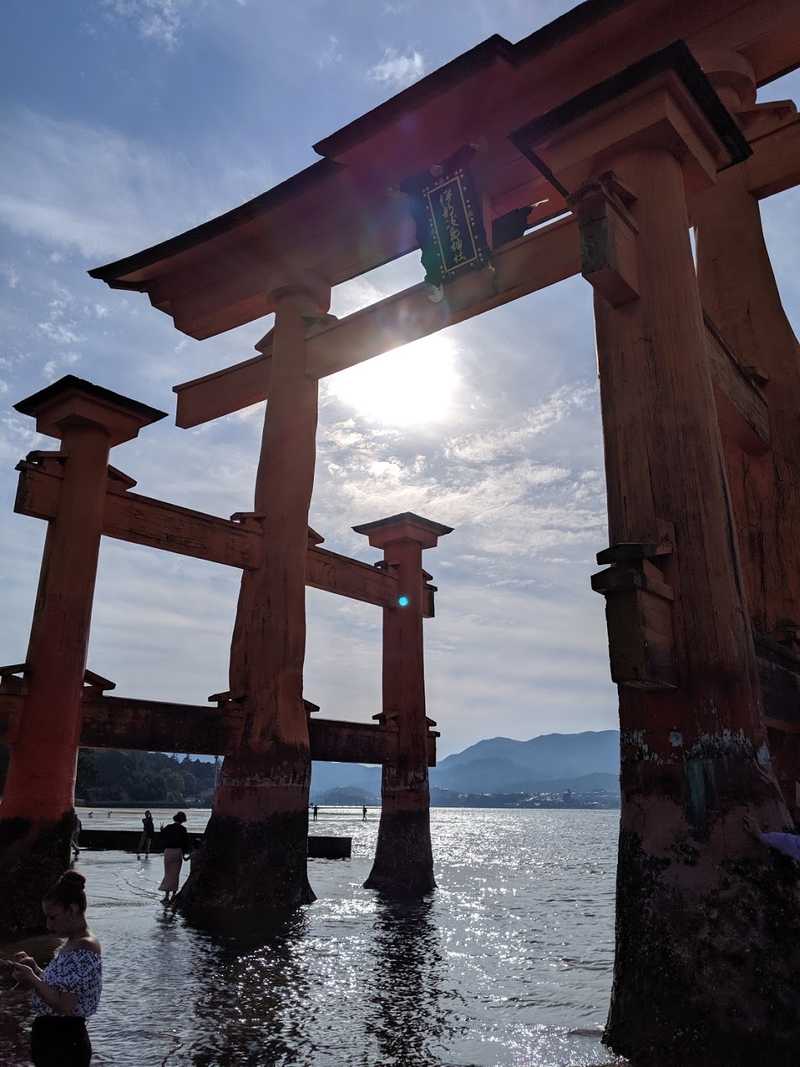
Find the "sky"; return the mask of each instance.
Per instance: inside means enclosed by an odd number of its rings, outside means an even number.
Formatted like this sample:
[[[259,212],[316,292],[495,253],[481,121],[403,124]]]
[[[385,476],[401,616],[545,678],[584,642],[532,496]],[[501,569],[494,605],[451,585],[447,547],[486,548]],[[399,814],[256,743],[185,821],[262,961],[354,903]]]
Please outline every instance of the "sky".
[[[111,462],[137,480],[136,492],[217,515],[250,510],[264,405],[186,431],[175,427],[172,386],[249,357],[269,318],[203,342],[187,339],[141,294],[112,291],[85,272],[166,239],[257,195],[316,160],[313,144],[496,31],[514,42],[573,6],[552,0],[316,0],[5,0],[0,67],[0,524],[1,559],[0,663],[24,662],[45,528],[41,521],[14,515],[15,465],[32,448],[57,448],[11,405],[69,372],[169,412],[169,417],[113,451]],[[440,757],[492,735],[524,739],[543,733],[609,729],[617,725],[616,692],[610,681],[602,599],[589,589],[595,553],[607,545],[601,432],[590,287],[577,277],[321,382],[318,459],[310,522],[330,548],[371,562],[380,557],[350,527],[408,510],[455,528],[423,560],[438,587],[436,618],[425,622],[427,713],[440,724]],[[118,695],[196,703],[227,687],[227,663],[240,574],[227,568],[105,539],[102,543],[88,667],[116,682]],[[380,708],[380,609],[309,590],[305,694],[327,717],[368,721]],[[797,328],[800,312],[796,228],[800,197],[795,189],[762,204],[765,229],[787,312]],[[334,289],[332,311],[341,316],[422,279],[418,253]],[[800,97],[800,78],[795,73],[767,87],[760,99]]]

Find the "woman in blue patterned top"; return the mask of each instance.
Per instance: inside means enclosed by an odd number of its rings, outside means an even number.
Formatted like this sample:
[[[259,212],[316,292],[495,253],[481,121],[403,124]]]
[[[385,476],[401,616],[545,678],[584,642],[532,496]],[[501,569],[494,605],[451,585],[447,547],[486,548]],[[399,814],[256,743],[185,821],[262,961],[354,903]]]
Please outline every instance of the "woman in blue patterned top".
[[[88,1067],[92,1052],[85,1019],[97,1011],[102,987],[101,945],[87,926],[85,914],[87,905],[84,887],[85,879],[78,871],[66,871],[44,899],[43,905],[48,931],[67,939],[51,962],[42,971],[28,954],[18,953],[12,966],[19,982],[33,988],[32,1006],[35,1014],[31,1038],[31,1055],[35,1067]]]

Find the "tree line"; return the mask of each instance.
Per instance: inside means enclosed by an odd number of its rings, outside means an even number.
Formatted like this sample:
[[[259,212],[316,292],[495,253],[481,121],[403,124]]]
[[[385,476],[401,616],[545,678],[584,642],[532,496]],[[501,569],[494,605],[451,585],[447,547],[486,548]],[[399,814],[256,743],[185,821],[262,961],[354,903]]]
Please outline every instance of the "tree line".
[[[121,750],[82,748],[79,753],[76,789],[77,803],[90,805],[121,804],[183,805],[194,803],[209,805],[213,794],[215,770],[214,763],[183,755]],[[8,752],[4,746],[0,746],[0,793],[4,782],[8,761]]]

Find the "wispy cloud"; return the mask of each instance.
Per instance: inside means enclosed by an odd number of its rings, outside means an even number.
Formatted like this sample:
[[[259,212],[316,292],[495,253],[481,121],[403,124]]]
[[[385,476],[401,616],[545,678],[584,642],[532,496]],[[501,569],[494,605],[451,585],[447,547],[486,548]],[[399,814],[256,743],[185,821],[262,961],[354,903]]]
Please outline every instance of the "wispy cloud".
[[[449,453],[456,458],[469,462],[485,462],[522,453],[530,446],[531,439],[546,432],[570,415],[578,411],[585,410],[597,400],[597,388],[595,384],[579,383],[562,387],[550,395],[540,404],[524,413],[520,423],[484,433],[474,433],[453,438],[448,444]]]
[[[176,48],[182,24],[182,13],[189,5],[189,0],[102,0],[104,9],[109,16],[124,20],[134,26],[141,37],[153,41],[169,50]]]
[[[56,249],[51,261],[58,262],[59,249],[76,249],[87,258],[121,256],[194,225],[262,190],[269,179],[262,164],[232,170],[199,147],[192,159],[125,136],[112,130],[75,121],[58,119],[28,111],[19,111],[0,120],[0,137],[6,149],[4,165],[0,173],[0,222],[21,236],[34,238]]]
[[[330,34],[325,45],[321,50],[318,56],[317,61],[318,66],[323,69],[343,61],[343,53],[340,46],[340,41],[336,35]]]
[[[18,274],[14,267],[10,265],[0,266],[0,272],[5,278],[9,288],[13,289],[17,288],[20,279]]]
[[[383,55],[382,59],[367,71],[367,76],[370,80],[387,85],[393,89],[400,89],[409,85],[424,75],[425,71],[425,62],[421,53],[415,49],[411,50],[404,54],[393,48],[386,48]]]

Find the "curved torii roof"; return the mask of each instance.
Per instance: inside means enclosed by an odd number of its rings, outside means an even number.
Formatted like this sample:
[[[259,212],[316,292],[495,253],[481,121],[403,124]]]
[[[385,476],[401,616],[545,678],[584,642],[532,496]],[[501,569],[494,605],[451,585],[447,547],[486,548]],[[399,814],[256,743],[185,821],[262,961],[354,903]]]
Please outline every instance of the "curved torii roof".
[[[679,38],[695,49],[735,49],[749,60],[761,85],[800,65],[800,4],[795,0],[630,0],[589,0],[514,45],[496,34],[315,145],[321,160],[252,200],[182,234],[88,273],[115,288],[146,292],[154,306],[172,315],[176,328],[200,340],[271,313],[270,290],[309,273],[332,287],[417,248],[414,224],[405,197],[396,190],[402,180],[451,155],[466,143],[478,145],[475,167],[491,219],[542,200],[531,219],[544,218],[563,210],[563,200],[507,139],[510,132],[617,71]]]

